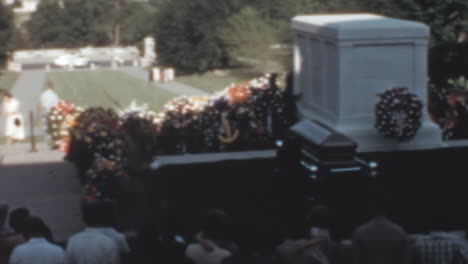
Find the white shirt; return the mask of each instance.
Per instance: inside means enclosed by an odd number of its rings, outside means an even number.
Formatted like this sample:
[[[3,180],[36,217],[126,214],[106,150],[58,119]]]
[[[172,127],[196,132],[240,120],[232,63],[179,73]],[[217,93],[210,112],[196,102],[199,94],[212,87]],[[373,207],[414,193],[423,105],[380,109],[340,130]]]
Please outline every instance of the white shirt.
[[[5,114],[13,114],[19,112],[20,105],[18,100],[14,98],[10,98],[9,100],[4,101],[4,106],[3,106]]]
[[[9,261],[10,264],[32,264],[30,263],[39,264],[66,264],[66,258],[64,250],[60,247],[52,244],[48,242],[45,238],[31,238],[29,241],[16,247],[13,251]]]
[[[223,260],[231,256],[231,253],[227,250],[214,246],[213,250],[209,251],[204,248],[199,244],[190,244],[187,248],[185,252],[186,257],[190,259],[196,264],[221,264]]]
[[[74,235],[69,239],[66,250],[67,258],[69,264],[118,264],[120,260],[120,255],[119,246],[114,239],[103,233],[100,228],[92,228],[88,227],[85,230]]]
[[[131,252],[127,242],[125,235],[115,230],[114,228],[110,227],[103,227],[101,228],[95,228],[112,239],[113,239],[116,244],[117,244],[119,251],[119,253],[123,254]]]
[[[43,111],[43,113],[48,113],[52,107],[56,106],[58,104],[59,100],[58,95],[52,90],[48,89],[42,93],[40,97],[40,104]]]

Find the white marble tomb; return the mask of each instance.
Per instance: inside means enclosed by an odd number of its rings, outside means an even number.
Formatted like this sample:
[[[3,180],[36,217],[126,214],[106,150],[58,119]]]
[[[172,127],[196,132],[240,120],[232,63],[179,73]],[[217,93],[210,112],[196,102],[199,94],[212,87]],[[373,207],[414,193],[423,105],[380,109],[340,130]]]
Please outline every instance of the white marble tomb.
[[[442,143],[440,128],[429,120],[427,109],[427,50],[429,34],[429,28],[421,23],[395,19],[369,14],[298,16],[292,20],[295,41],[294,52],[294,92],[299,95],[298,109],[301,117],[310,120],[316,120],[348,136],[357,142],[359,152],[387,151],[402,149],[419,149],[440,147]],[[383,138],[374,127],[375,118],[374,109],[379,99],[377,94],[395,86],[406,86],[424,102],[422,125],[415,137],[410,141],[401,143],[394,140]]]

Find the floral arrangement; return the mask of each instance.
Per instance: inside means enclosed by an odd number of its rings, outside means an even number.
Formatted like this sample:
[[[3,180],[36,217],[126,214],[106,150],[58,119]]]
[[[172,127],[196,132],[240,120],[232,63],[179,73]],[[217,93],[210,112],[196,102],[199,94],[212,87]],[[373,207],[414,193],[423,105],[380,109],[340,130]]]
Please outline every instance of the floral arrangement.
[[[67,153],[67,159],[76,163],[81,172],[85,195],[88,200],[107,198],[112,198],[117,194],[115,190],[133,169],[140,167],[137,163],[150,163],[155,155],[210,152],[243,150],[273,147],[275,138],[281,137],[288,127],[290,121],[286,118],[284,97],[276,85],[276,76],[266,76],[238,84],[234,84],[211,96],[201,97],[177,97],[167,103],[162,112],[156,113],[148,109],[147,105],[138,105],[134,102],[118,113],[111,110],[100,108],[90,108],[81,113],[75,120],[75,124],[70,130],[70,146]]]
[[[127,143],[127,138],[121,127],[119,117],[112,109],[104,109],[100,108],[90,108],[83,112],[76,120],[76,125],[70,130],[71,138],[70,146],[66,158],[76,164],[82,176],[81,180],[85,187],[84,190],[86,199],[116,198],[113,195],[117,192],[109,190],[110,186],[115,186],[115,183],[126,177],[127,155],[126,149]]]
[[[97,156],[91,167],[86,171],[83,184],[84,188],[84,197],[86,201],[103,200],[117,197],[120,187],[126,178],[126,170],[118,160],[112,160]]]
[[[120,112],[121,125],[123,132],[128,138],[129,144],[133,144],[134,148],[134,151],[138,152],[139,159],[143,162],[149,163],[157,153],[157,138],[159,119],[158,115],[154,112],[148,109],[147,104],[137,105],[135,101],[132,101],[131,105],[127,108]]]
[[[375,111],[376,119],[375,126],[378,131],[386,137],[395,139],[399,141],[409,140],[414,136],[421,125],[422,107],[422,103],[415,94],[409,93],[408,88],[404,87],[397,87],[390,89],[379,95],[381,100],[376,104]]]
[[[79,116],[83,109],[71,103],[64,101],[60,101],[57,105],[51,109],[47,117],[47,131],[52,140],[53,147],[58,148],[62,151],[66,152],[68,147],[69,139],[69,131],[75,124],[75,119]]]

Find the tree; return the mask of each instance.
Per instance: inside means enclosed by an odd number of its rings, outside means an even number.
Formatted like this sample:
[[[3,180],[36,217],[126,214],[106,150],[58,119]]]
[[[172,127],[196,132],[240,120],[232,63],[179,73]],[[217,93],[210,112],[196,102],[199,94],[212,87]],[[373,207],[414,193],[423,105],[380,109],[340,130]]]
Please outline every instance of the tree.
[[[155,21],[155,17],[157,14],[157,9],[149,3],[145,2],[131,2],[127,4],[127,5],[122,15],[121,26],[121,40],[120,40],[122,44],[135,44],[141,41],[148,35],[153,35],[156,24]]]
[[[57,0],[42,0],[38,6],[37,11],[33,13],[30,19],[26,24],[29,34],[29,39],[32,47],[36,47],[38,48],[60,46],[66,41],[66,34],[67,30],[65,22],[65,13]]]
[[[451,0],[449,1],[441,0],[356,0],[360,7],[360,11],[367,11],[380,13],[387,16],[417,21],[423,22],[431,27],[431,45],[436,46],[443,43],[450,42],[455,42],[459,40],[461,36],[468,31],[468,1],[464,0]]]
[[[226,46],[231,60],[239,63],[250,68],[257,74],[268,72],[280,72],[287,71],[290,66],[289,60],[291,56],[291,49],[289,43],[284,43],[284,29],[285,23],[277,22],[263,18],[257,10],[249,6],[244,8],[238,13],[227,19],[226,25],[218,31],[218,36],[222,39]]]
[[[181,70],[188,72],[200,72],[219,67],[223,67],[228,65],[228,56],[226,48],[223,41],[218,37],[216,33],[220,27],[222,27],[228,17],[238,11],[242,5],[242,1],[238,0],[199,0],[195,1],[187,0],[173,0],[164,4],[158,14],[156,25],[155,35],[158,40],[157,50],[160,63],[167,65],[174,66]]]
[[[0,2],[0,63],[3,63],[8,55],[8,52],[12,49],[11,44],[10,42],[13,36],[13,35],[15,28],[13,21],[13,16],[11,10],[5,6]]]
[[[69,0],[58,1],[60,0],[42,0],[39,5],[37,10],[31,17],[27,24],[31,43],[33,47],[41,48],[48,47],[77,47],[85,45],[109,45],[112,41],[112,21],[107,14],[113,5],[108,1]]]
[[[109,45],[113,39],[113,23],[108,11],[112,9],[112,1],[68,0],[64,2],[65,21],[67,40],[66,45],[72,47],[87,45],[97,45],[95,46]]]

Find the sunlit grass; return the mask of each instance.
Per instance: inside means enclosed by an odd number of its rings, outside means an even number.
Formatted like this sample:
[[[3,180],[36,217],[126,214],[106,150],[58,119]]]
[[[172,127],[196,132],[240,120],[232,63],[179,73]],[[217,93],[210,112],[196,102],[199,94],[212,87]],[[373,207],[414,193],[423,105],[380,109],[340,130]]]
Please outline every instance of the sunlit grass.
[[[119,71],[107,70],[102,70],[98,71],[83,71],[61,72],[54,72],[48,73],[48,78],[53,84],[60,98],[83,107],[103,106],[102,107],[117,109],[128,106],[134,100],[139,104],[146,103],[152,109],[156,111],[160,111],[165,103],[176,95],[156,87],[144,81],[137,79]]]

